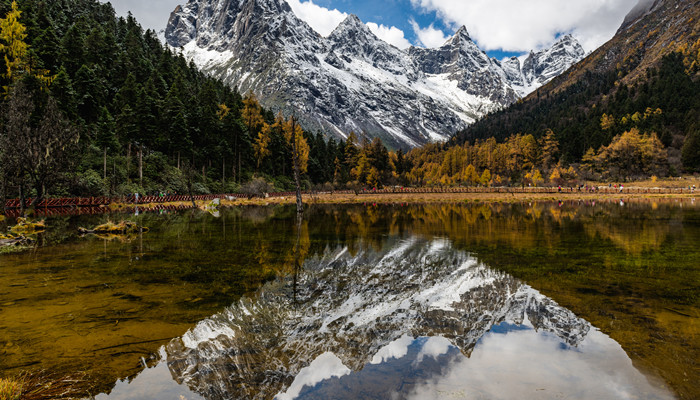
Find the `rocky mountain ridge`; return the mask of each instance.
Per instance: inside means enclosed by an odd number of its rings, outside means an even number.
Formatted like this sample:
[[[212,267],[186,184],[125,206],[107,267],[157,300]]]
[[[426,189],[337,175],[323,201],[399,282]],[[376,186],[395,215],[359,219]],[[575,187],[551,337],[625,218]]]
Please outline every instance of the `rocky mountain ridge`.
[[[502,63],[487,56],[471,39],[466,28],[461,28],[442,47],[435,49],[412,48],[403,51],[379,39],[355,15],[350,15],[325,39],[296,16],[284,0],[190,0],[186,5],[177,7],[171,16],[164,35],[168,45],[179,50],[206,72],[243,92],[253,91],[267,108],[298,116],[309,130],[319,129],[336,138],[345,138],[351,131],[381,138],[391,148],[410,148],[430,142],[441,141],[488,113],[507,106],[562,72],[584,56],[583,50],[573,37],[565,36],[551,48],[530,55],[521,66],[518,59]]]
[[[587,336],[592,326],[568,310],[511,276],[489,268],[464,251],[458,251],[445,239],[428,240],[408,237],[377,252],[369,247],[353,255],[347,247],[333,249],[307,260],[298,277],[270,283],[254,298],[244,300],[201,322],[182,337],[172,341],[166,348],[168,366],[174,378],[208,399],[246,398],[269,399],[286,390],[300,371],[325,352],[333,352],[351,371],[359,371],[374,360],[385,347],[407,335],[414,338],[439,336],[446,339],[467,356],[486,333],[501,323],[524,325],[553,334],[568,346],[578,346]]]

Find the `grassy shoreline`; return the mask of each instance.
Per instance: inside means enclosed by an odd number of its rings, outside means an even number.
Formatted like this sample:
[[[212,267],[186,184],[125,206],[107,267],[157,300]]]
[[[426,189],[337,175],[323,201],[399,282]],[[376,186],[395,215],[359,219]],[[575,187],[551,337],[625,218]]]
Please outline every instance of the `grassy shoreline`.
[[[613,194],[574,192],[563,192],[561,193],[400,193],[354,194],[331,194],[327,193],[312,195],[302,195],[305,204],[344,204],[385,203],[439,203],[462,202],[487,202],[508,203],[538,201],[569,201],[573,200],[594,201],[625,201],[645,199],[657,200],[666,199],[694,199],[697,194],[653,194],[649,193],[621,194]],[[289,204],[294,204],[296,200],[294,196],[278,197],[226,200],[222,200],[222,206],[268,205]]]
[[[501,193],[495,192],[473,193],[410,193],[406,192],[388,193],[364,193],[360,194],[334,193],[302,194],[304,204],[364,204],[368,203],[387,204],[446,203],[468,202],[485,203],[513,203],[543,201],[624,201],[686,199],[694,199],[700,192],[678,194],[660,193],[594,193],[573,191],[575,192],[535,193]],[[256,198],[221,199],[221,207],[227,207],[280,205],[295,204],[296,200],[295,195],[276,197]],[[142,210],[155,210],[163,208],[191,208],[191,202],[186,201],[179,202],[139,204],[138,208]],[[135,208],[135,204],[123,203],[114,203],[109,206],[113,211]],[[212,201],[199,200],[195,202],[198,208],[205,209]]]

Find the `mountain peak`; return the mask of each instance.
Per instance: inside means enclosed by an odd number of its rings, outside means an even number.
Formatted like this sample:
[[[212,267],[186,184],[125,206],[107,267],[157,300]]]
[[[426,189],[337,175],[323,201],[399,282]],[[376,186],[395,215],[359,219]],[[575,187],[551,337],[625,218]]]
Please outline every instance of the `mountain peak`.
[[[455,34],[455,36],[471,39],[468,31],[465,25],[462,25],[457,31]]]
[[[330,36],[331,37],[335,36],[345,41],[354,38],[355,34],[352,32],[363,32],[365,35],[369,33],[369,34],[374,35],[365,24],[360,20],[358,16],[354,14],[350,14],[334,29]],[[350,34],[352,35],[349,37],[345,37],[343,36]]]
[[[344,20],[341,24],[355,24],[353,25],[363,24],[359,17],[355,14],[349,14]]]
[[[465,26],[460,27],[444,45],[435,49],[413,48],[403,51],[378,38],[356,15],[350,14],[326,37],[322,37],[305,22],[298,18],[285,0],[190,0],[173,12],[165,35],[169,46],[183,49],[183,54],[196,62],[205,71],[244,92],[252,90],[268,108],[288,113],[294,109],[309,129],[320,129],[335,137],[344,137],[348,131],[361,131],[382,138],[389,147],[407,149],[427,142],[444,140],[447,134],[463,128],[488,112],[496,110],[517,100],[518,96],[513,85],[525,87],[517,59],[502,63],[489,58],[471,38]],[[561,47],[564,55],[571,46],[567,43]],[[555,65],[558,52],[551,63]]]
[[[581,60],[585,57],[585,51],[575,37],[569,33],[560,37],[551,47],[536,52],[532,50],[523,62],[520,76],[515,76],[515,79],[511,79],[517,86],[521,86],[519,93],[524,96],[550,81],[550,80],[559,75]]]
[[[645,15],[651,11],[657,1],[653,0],[639,0],[638,4],[627,14],[623,21],[623,22],[618,31],[618,33],[626,29],[632,25],[638,20]]]
[[[464,25],[459,28],[451,38],[447,40],[447,42],[442,46],[453,46],[457,45],[458,46],[464,43],[468,43],[472,41],[467,29]]]

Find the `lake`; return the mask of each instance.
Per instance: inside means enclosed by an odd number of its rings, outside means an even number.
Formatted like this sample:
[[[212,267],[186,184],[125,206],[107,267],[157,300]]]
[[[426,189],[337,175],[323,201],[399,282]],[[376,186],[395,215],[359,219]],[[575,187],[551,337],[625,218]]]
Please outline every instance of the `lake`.
[[[284,206],[225,209],[213,214],[199,210],[170,213],[50,218],[36,250],[0,256],[0,375],[11,376],[25,370],[46,370],[68,375],[81,371],[87,373],[86,395],[98,399],[405,399],[618,398],[641,399],[700,398],[700,245],[700,210],[693,199],[618,201],[600,202],[498,203],[311,205],[298,220],[294,208]],[[124,237],[78,236],[77,227],[92,227],[109,219],[130,219],[151,229],[146,233]]]

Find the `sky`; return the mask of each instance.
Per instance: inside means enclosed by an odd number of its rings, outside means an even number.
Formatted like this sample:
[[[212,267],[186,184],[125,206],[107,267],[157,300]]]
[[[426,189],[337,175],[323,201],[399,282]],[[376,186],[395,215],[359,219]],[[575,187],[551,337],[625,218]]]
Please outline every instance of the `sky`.
[[[579,40],[586,51],[593,51],[612,37],[628,12],[637,4],[638,0],[287,0],[296,14],[322,35],[327,36],[348,14],[356,14],[377,36],[402,49],[412,45],[422,47],[440,47],[460,26],[465,26],[473,40],[492,57],[499,59],[512,56],[517,56],[551,46],[562,35],[571,33]],[[164,29],[170,14],[178,4],[185,4],[187,0],[110,0],[119,15],[126,15],[129,10],[144,27],[159,31]]]

